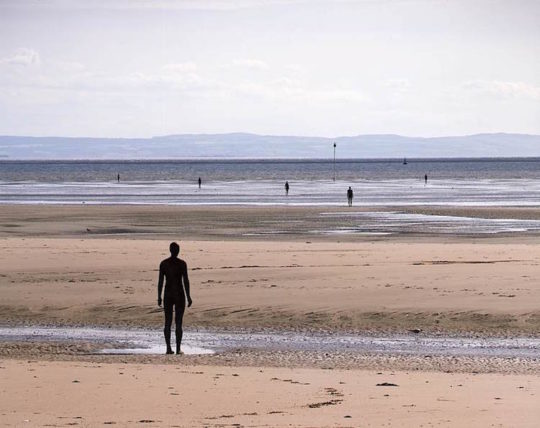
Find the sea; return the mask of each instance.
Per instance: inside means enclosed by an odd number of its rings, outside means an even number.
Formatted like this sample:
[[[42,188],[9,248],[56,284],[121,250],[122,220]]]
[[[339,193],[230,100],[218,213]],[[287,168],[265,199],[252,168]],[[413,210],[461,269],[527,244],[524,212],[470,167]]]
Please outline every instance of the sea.
[[[306,206],[334,207],[347,205],[346,192],[350,185],[354,192],[354,207],[380,207],[381,211],[372,215],[373,224],[381,224],[382,233],[402,224],[431,224],[436,229],[454,231],[456,221],[467,229],[489,233],[515,231],[540,230],[540,223],[535,220],[497,219],[484,219],[488,224],[475,225],[481,220],[435,216],[416,217],[412,214],[388,211],[387,207],[426,206],[466,207],[473,206],[540,207],[540,158],[485,158],[480,159],[340,159],[336,161],[325,159],[296,160],[218,159],[105,161],[88,160],[66,161],[18,161],[0,160],[0,204],[116,204],[191,205]],[[351,212],[364,223],[366,214]],[[291,189],[287,196],[284,187],[287,180]],[[197,183],[199,176],[203,182],[200,189]]]

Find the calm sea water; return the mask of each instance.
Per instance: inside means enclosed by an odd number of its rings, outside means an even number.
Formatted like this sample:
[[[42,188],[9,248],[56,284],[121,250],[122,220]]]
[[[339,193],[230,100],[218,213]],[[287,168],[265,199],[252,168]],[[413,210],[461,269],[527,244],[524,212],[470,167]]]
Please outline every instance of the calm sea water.
[[[346,190],[350,185],[355,193],[354,206],[388,207],[421,205],[456,206],[540,206],[540,158],[529,159],[455,159],[409,160],[405,166],[402,160],[340,160],[335,164],[336,178],[334,182],[334,164],[330,161],[255,161],[71,161],[0,161],[0,204],[157,204],[180,205],[250,205],[277,206],[281,205],[346,206]],[[540,231],[540,222],[534,220],[498,219],[470,219],[462,217],[418,216],[397,212],[353,214],[350,228],[313,232],[320,233],[355,233],[384,234],[431,231],[439,233],[487,233]],[[287,179],[291,185],[289,195],[285,195],[284,184]],[[198,177],[202,178],[203,184],[200,190],[197,184]],[[424,174],[428,174],[428,183],[424,183]],[[122,177],[119,184],[116,179],[118,173]]]
[[[0,161],[0,203],[104,203],[137,204],[187,204],[191,205],[218,204],[279,205],[340,205],[344,204],[346,188],[351,185],[355,193],[355,205],[387,206],[398,205],[540,205],[540,158],[528,159],[513,159],[409,160],[405,166],[401,160],[340,160],[335,164],[336,180],[334,181],[334,164],[330,161],[255,161],[70,161]],[[292,187],[287,197],[284,191],[284,184],[287,179]],[[198,176],[202,178],[204,184],[200,190],[197,185]],[[424,184],[424,174],[428,174],[428,184]],[[116,179],[118,173],[122,177],[119,184]]]
[[[333,178],[334,173],[333,162],[328,160],[241,160],[195,160],[181,161],[0,161],[0,182],[32,181],[44,183],[55,182],[110,182],[115,181],[117,174],[121,174],[122,180],[127,182],[194,181],[200,176],[204,181],[301,180],[328,180]],[[336,160],[336,177],[341,180],[350,181],[368,180],[373,181],[419,179],[428,174],[432,179],[459,180],[514,179],[529,179],[540,180],[540,158],[514,159],[437,159],[407,160],[407,166],[400,160]]]

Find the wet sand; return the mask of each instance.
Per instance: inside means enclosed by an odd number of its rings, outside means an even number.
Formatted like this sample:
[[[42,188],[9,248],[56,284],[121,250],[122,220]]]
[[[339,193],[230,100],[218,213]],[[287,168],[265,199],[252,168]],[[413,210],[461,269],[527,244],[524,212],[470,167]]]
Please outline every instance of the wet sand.
[[[432,335],[417,333],[386,335],[350,334],[337,331],[322,333],[279,331],[256,332],[242,331],[197,330],[184,328],[182,351],[189,355],[224,353],[238,350],[268,352],[310,352],[350,354],[402,355],[411,357],[438,356],[493,358],[536,359],[540,348],[540,338],[524,337],[508,338],[486,337],[450,337],[446,335]],[[119,328],[108,326],[103,328],[91,327],[67,327],[53,326],[41,327],[35,326],[18,326],[0,327],[0,342],[27,343],[57,343],[62,342],[74,344],[89,343],[100,354],[122,354],[161,355],[166,351],[161,328],[151,329]]]
[[[352,242],[381,240],[404,241],[417,240],[441,242],[457,240],[464,241],[484,239],[508,242],[539,242],[540,233],[524,232],[489,234],[468,234],[464,236],[453,234],[438,235],[431,233],[428,228],[420,233],[406,230],[390,235],[379,235],[355,233],[325,234],[325,231],[348,230],[357,226],[359,219],[341,214],[364,213],[383,211],[399,211],[405,213],[495,219],[540,220],[540,207],[371,207],[302,207],[204,206],[102,205],[0,205],[0,237],[83,237],[88,238],[107,237],[143,239],[219,240],[252,240],[295,241]]]
[[[199,331],[185,330],[182,350],[187,353],[180,357],[165,355],[165,346],[161,331],[156,330],[74,327],[11,327],[0,327],[0,357],[25,360],[72,361],[103,363],[114,363],[120,360],[126,363],[153,364],[270,367],[334,369],[397,370],[456,373],[494,373],[540,375],[540,364],[538,354],[540,339],[528,338],[476,338],[437,336],[417,334],[386,336],[372,336],[334,332],[326,334],[279,332],[254,333],[246,332],[226,332],[211,330]]]

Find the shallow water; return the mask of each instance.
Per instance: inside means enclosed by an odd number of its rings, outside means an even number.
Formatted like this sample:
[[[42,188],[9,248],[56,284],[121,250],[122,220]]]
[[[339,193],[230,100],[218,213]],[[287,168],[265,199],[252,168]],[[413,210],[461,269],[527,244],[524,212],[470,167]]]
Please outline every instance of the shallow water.
[[[187,354],[208,354],[237,349],[249,349],[267,351],[308,351],[365,353],[395,355],[435,355],[522,358],[540,358],[540,338],[477,338],[430,336],[419,334],[383,336],[377,337],[346,334],[314,334],[286,332],[282,333],[232,333],[188,330],[184,332],[184,340],[183,351]],[[101,354],[164,354],[165,348],[161,330],[48,327],[0,327],[0,341],[19,341],[23,342],[40,341],[91,342],[102,346]]]
[[[313,233],[332,234],[339,234],[343,233],[354,234],[387,235],[401,233],[423,233],[448,234],[487,234],[529,232],[540,232],[540,220],[487,218],[414,214],[395,211],[374,212],[344,212],[322,213],[322,215],[331,218],[347,218],[353,226],[315,231]]]
[[[433,179],[426,185],[418,179],[376,180],[361,180],[355,178],[350,180],[291,180],[289,195],[285,195],[284,180],[257,180],[251,179],[224,181],[207,181],[200,190],[195,182],[181,181],[128,181],[119,183],[90,181],[84,182],[0,181],[0,204],[114,204],[193,205],[306,206],[347,206],[346,191],[350,185],[355,193],[354,206],[478,206],[540,206],[540,179],[481,179],[472,181],[451,179]]]
[[[355,205],[362,206],[441,205],[460,206],[475,205],[498,206],[540,206],[540,158],[519,159],[411,159],[407,166],[396,160],[364,160],[360,159],[338,160],[334,178],[334,164],[328,160],[241,160],[105,161],[0,161],[0,203],[139,204],[202,205],[208,204],[337,206],[346,204],[346,189],[351,185],[355,192]],[[284,186],[286,179],[291,185],[289,195],[285,195]],[[200,176],[204,185],[199,190],[197,182]],[[424,184],[424,174],[429,176],[428,184]],[[118,173],[122,177],[120,182],[115,181]]]
[[[347,206],[346,191],[350,185],[354,191],[354,207],[376,207],[382,211],[386,208],[420,206],[464,207],[472,206],[495,207],[540,207],[540,159],[453,159],[411,160],[407,166],[395,160],[342,160],[337,163],[337,179],[333,181],[333,163],[324,160],[244,161],[79,161],[69,162],[47,161],[0,161],[0,204],[123,204],[195,206],[221,205],[260,206],[303,206],[334,207]],[[540,221],[509,219],[474,219],[462,217],[422,216],[393,212],[385,213],[358,214],[358,223],[348,227],[337,226],[328,230],[312,230],[313,234],[338,234],[385,235],[397,233],[447,233],[472,234],[540,232]],[[260,234],[280,234],[279,230],[262,230]],[[285,179],[291,184],[289,194],[285,195]],[[200,175],[203,181],[202,189],[198,187],[197,180]],[[121,174],[121,182],[116,182],[117,172]],[[423,181],[425,172],[429,177],[427,184]]]

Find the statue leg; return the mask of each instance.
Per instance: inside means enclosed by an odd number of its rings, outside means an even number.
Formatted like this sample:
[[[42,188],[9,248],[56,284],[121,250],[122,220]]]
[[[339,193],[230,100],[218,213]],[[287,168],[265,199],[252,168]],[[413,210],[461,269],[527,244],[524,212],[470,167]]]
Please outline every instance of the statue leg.
[[[175,307],[175,323],[176,331],[175,329],[176,339],[176,353],[179,354],[181,353],[181,344],[183,336],[183,319],[185,308],[185,302],[179,302]]]
[[[164,302],[164,308],[165,320],[164,333],[167,349],[166,354],[172,354],[173,352],[171,346],[171,332],[172,318],[172,314],[173,306],[166,299]]]

